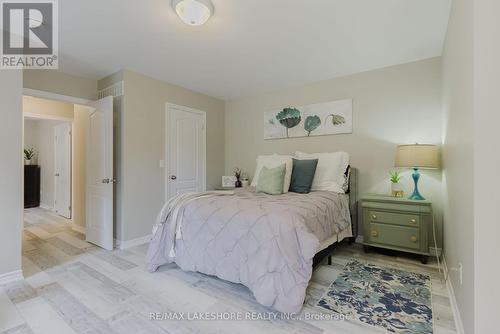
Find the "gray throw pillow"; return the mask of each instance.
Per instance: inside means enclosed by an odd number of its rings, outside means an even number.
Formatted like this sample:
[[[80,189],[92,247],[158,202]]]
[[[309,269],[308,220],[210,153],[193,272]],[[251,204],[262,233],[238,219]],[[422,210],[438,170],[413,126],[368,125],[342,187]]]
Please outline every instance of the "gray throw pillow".
[[[305,160],[301,160],[293,159],[293,168],[292,172],[291,183],[289,191],[293,192],[302,193],[308,193],[310,192],[316,170],[318,162],[318,159]]]

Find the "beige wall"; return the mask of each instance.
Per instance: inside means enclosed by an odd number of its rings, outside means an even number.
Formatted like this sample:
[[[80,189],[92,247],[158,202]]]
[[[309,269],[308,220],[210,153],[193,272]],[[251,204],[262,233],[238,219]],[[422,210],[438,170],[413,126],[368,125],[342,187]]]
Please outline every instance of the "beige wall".
[[[498,33],[500,26],[497,15],[500,10],[500,2],[491,0],[477,1],[456,0],[453,3],[443,57],[443,97],[445,113],[444,146],[445,179],[447,204],[445,208],[445,254],[448,267],[456,268],[460,262],[463,266],[463,281],[461,285],[457,271],[450,271],[450,278],[457,301],[465,333],[492,333],[498,330],[495,320],[500,292],[498,288],[498,278],[500,271],[497,258],[500,253],[498,238],[500,231],[497,206],[500,181],[495,175],[495,168],[500,162],[500,154],[498,148],[500,142],[498,89],[500,74]]]
[[[473,174],[474,117],[473,112],[473,40],[472,3],[464,0],[458,0],[453,2],[443,56],[443,99],[444,117],[443,173],[445,194],[444,219],[444,252],[448,267],[457,268],[460,262],[463,266],[463,285],[460,284],[458,272],[450,271],[450,279],[452,283],[466,333],[473,333],[474,322],[474,241]]]
[[[28,96],[23,96],[23,114],[30,116],[41,116],[45,118],[64,119],[73,120],[73,105],[69,103],[61,102],[52,100],[44,99]]]
[[[224,172],[224,102],[220,100],[151,78],[131,71],[125,70],[104,79],[98,86],[103,88],[123,79],[125,83],[125,96],[114,102],[120,104],[119,108],[115,108],[115,171],[118,178],[116,212],[117,223],[116,230],[118,240],[130,240],[149,235],[157,214],[164,202],[165,169],[160,168],[159,161],[165,159],[165,106],[167,102],[202,110],[207,113],[207,188],[210,189],[219,185],[221,176]]]
[[[23,87],[26,88],[40,90],[58,94],[82,98],[94,100],[96,98],[97,88],[97,80],[88,79],[67,74],[59,71],[49,70],[23,70]]]
[[[23,225],[23,196],[22,153],[22,130],[23,126],[22,107],[22,72],[14,70],[0,70],[0,113],[2,117],[0,124],[0,245],[0,278],[5,274],[21,271],[21,233]]]
[[[500,2],[496,0],[475,1],[474,10],[474,82],[475,87],[474,108],[474,131],[475,135],[474,154],[474,205],[475,227],[474,231],[475,239],[474,255],[475,273],[475,334],[499,332],[497,320],[498,314],[498,302],[500,298],[500,290],[498,286],[498,279],[500,275],[499,257],[500,253],[500,243],[498,239],[500,232],[500,221],[498,213],[498,205],[500,182],[496,167],[500,165],[500,112],[500,102],[499,98],[500,82],[500,45],[499,41],[500,23],[498,16],[500,12]]]
[[[351,155],[351,164],[359,169],[359,188],[361,195],[369,192],[388,193],[390,188],[388,173],[393,167],[396,145],[404,143],[440,143],[442,122],[441,97],[441,63],[439,58],[426,60],[382,69],[284,90],[270,94],[226,102],[226,173],[230,174],[235,166],[241,167],[251,175],[254,173],[256,155],[273,153],[292,154],[297,150],[308,152],[325,152],[343,150]],[[263,113],[267,111],[295,105],[302,105],[336,100],[346,98],[354,98],[354,130],[353,134],[272,140],[263,140]],[[421,192],[435,203],[439,224],[441,209],[441,171],[423,171],[421,182]],[[410,170],[404,174],[405,192],[409,193],[412,189]]]
[[[36,120],[29,119],[25,119],[24,124],[24,147],[25,149],[34,148],[37,153],[38,151],[37,136],[37,132],[38,124]],[[35,158],[35,163],[38,157],[36,153]]]

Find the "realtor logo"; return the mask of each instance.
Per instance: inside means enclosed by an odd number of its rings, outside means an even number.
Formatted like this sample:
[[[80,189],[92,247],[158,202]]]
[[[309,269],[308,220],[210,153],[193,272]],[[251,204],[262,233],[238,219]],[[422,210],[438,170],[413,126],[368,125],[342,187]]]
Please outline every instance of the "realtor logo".
[[[33,0],[29,1],[13,0],[1,0],[1,26],[2,30],[1,53],[1,59],[0,68],[5,69],[27,69],[31,68],[58,69],[58,21],[57,0]]]

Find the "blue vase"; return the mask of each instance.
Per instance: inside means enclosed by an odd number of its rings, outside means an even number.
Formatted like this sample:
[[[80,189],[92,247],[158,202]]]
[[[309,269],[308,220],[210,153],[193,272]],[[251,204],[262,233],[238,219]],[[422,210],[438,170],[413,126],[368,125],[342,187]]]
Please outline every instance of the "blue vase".
[[[414,190],[412,194],[409,198],[409,199],[416,200],[425,200],[425,199],[419,192],[418,186],[418,182],[420,177],[420,173],[418,168],[414,168],[414,172],[412,175],[413,180],[415,185]]]

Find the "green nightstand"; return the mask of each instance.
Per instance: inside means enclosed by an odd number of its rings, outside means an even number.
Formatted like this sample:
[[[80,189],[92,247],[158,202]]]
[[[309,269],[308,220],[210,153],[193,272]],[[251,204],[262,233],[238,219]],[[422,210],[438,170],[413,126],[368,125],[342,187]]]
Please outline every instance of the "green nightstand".
[[[421,255],[421,262],[425,264],[428,260],[429,250],[430,231],[432,231],[432,202],[425,200],[413,200],[381,195],[367,195],[362,197],[361,202],[364,240],[363,244],[366,252],[370,246],[407,252]]]

